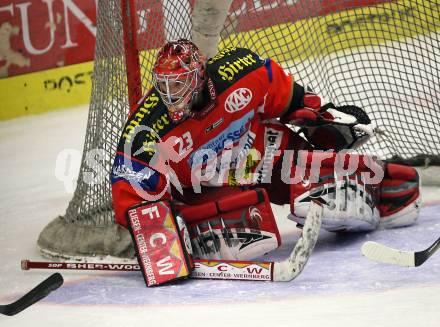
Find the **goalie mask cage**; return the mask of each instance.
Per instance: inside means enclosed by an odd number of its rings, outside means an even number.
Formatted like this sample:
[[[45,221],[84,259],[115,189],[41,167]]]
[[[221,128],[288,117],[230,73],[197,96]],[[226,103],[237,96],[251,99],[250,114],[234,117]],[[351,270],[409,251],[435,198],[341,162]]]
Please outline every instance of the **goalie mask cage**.
[[[151,85],[150,71],[158,48],[166,41],[181,38],[192,38],[208,56],[230,45],[250,48],[264,58],[273,58],[289,71],[299,83],[310,85],[319,94],[336,105],[355,104],[365,109],[383,133],[363,147],[362,152],[372,152],[380,157],[415,164],[438,163],[440,134],[439,129],[439,51],[440,7],[438,1],[416,0],[392,1],[366,0],[276,0],[197,1],[177,0],[99,0],[98,4],[97,31],[92,94],[82,162],[75,192],[65,214],[52,221],[40,234],[37,244],[44,255],[69,258],[99,255],[109,255],[119,257],[133,257],[134,253],[131,240],[126,230],[115,224],[111,203],[111,186],[108,178],[119,137],[130,110]],[[89,163],[97,160],[105,169],[96,174]]]

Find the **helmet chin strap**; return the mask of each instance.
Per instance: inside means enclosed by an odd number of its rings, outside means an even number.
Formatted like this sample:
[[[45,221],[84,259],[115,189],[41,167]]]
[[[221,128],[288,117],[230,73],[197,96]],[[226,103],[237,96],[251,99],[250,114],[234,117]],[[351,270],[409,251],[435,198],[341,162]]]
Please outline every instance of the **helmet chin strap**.
[[[183,101],[179,104],[175,106],[171,105],[168,107],[168,111],[170,119],[175,123],[179,123],[183,121],[189,117],[190,115],[191,108],[194,104],[195,103],[197,98],[198,98],[199,92],[195,91],[190,94],[186,96],[189,97],[189,101]]]
[[[189,116],[186,114],[185,114],[184,110],[178,110],[171,112],[170,110],[169,112],[169,116],[171,120],[175,123],[179,123],[181,122]]]

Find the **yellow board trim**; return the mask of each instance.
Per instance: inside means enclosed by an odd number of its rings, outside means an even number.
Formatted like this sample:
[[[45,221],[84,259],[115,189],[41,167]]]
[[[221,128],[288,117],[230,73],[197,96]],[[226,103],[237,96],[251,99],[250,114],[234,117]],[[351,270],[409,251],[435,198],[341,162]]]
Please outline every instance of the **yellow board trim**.
[[[5,120],[27,115],[42,113],[58,109],[71,107],[89,103],[91,92],[91,77],[93,69],[93,61],[34,73],[0,79],[0,93],[1,97],[0,106],[0,120]]]

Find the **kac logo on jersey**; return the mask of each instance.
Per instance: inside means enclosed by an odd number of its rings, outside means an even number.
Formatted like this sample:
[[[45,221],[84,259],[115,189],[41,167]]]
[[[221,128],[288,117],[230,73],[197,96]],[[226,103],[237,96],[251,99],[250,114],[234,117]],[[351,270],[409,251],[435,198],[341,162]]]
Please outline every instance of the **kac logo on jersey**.
[[[243,109],[251,102],[252,98],[252,91],[247,88],[239,88],[230,94],[227,98],[225,102],[225,109],[228,113],[232,113],[237,112]]]

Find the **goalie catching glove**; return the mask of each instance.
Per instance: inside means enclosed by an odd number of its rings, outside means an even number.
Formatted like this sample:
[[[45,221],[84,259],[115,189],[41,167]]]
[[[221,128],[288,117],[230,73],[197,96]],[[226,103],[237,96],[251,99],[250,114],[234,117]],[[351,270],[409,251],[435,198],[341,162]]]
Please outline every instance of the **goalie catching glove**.
[[[315,149],[326,150],[332,149],[338,151],[345,149],[356,149],[364,144],[373,136],[375,132],[370,119],[364,110],[354,105],[348,105],[336,107],[332,102],[321,107],[321,98],[310,90],[305,91],[303,87],[296,83],[294,85],[293,99],[287,111],[282,118],[283,123],[290,123],[301,127],[301,131],[312,145],[314,145]]]

